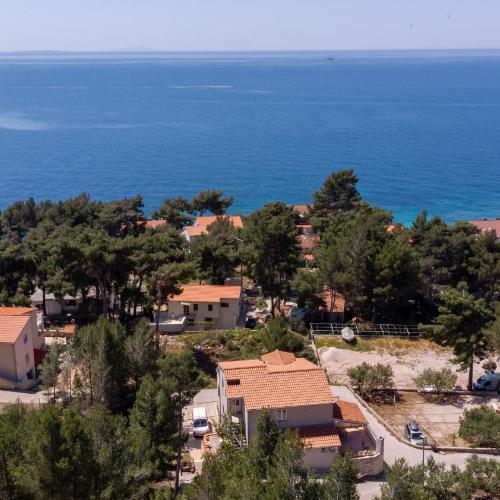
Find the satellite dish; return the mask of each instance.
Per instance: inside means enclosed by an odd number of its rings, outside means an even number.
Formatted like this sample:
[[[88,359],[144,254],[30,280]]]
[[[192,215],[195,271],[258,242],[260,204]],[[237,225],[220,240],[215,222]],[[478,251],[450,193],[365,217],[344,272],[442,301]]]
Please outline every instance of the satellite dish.
[[[349,341],[353,341],[355,337],[355,334],[353,330],[349,327],[344,327],[341,331],[342,338],[346,341],[349,342]]]

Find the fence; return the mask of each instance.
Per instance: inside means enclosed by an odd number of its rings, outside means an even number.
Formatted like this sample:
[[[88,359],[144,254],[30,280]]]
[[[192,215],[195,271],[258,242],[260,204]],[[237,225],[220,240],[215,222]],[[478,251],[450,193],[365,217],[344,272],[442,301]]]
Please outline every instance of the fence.
[[[311,335],[341,335],[342,328],[349,327],[354,331],[355,335],[362,336],[390,336],[413,337],[418,337],[422,334],[417,325],[385,324],[374,324],[370,323],[362,324],[332,323],[311,323],[310,328]]]

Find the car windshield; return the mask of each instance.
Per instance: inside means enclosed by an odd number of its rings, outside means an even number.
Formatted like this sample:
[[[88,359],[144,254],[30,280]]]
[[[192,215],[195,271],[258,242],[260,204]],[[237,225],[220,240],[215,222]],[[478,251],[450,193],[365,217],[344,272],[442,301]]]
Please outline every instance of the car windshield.
[[[193,427],[206,427],[207,425],[207,420],[202,418],[200,419],[195,419],[193,423]]]
[[[419,432],[412,432],[411,435],[412,438],[415,439],[419,439],[423,438],[423,435]]]

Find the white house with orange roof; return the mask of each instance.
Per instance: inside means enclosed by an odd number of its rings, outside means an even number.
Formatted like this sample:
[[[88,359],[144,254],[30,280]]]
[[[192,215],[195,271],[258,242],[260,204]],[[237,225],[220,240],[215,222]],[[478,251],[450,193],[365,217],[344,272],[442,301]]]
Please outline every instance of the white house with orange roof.
[[[193,225],[184,227],[181,234],[190,244],[194,243],[199,236],[208,233],[208,227],[212,224],[219,220],[228,220],[235,229],[243,229],[243,222],[241,216],[237,215],[233,216],[223,215],[221,216],[200,216],[196,218]]]
[[[296,429],[304,444],[304,460],[305,464],[319,471],[327,471],[331,466],[336,456],[341,450],[350,449],[356,456],[361,453],[363,458],[370,457],[369,475],[381,473],[383,466],[383,442],[376,438],[368,427],[368,423],[357,404],[339,400],[333,395],[324,370],[305,358],[297,358],[294,354],[276,350],[257,359],[235,361],[219,362],[217,370],[218,404],[219,416],[228,414],[243,420],[246,439],[249,443],[257,432],[257,424],[260,412],[266,409],[271,413],[280,429]]]
[[[169,298],[168,305],[168,316],[175,318],[186,317],[191,321],[197,322],[212,323],[214,328],[223,329],[233,329],[237,327],[242,312],[242,295],[240,286],[210,285],[181,285],[182,292]]]
[[[41,353],[45,351],[45,343],[43,333],[43,323],[37,322],[37,310],[33,308],[17,307],[0,307],[0,387],[12,389],[17,388],[24,389],[32,387],[37,382],[36,365],[37,359],[41,359]]]

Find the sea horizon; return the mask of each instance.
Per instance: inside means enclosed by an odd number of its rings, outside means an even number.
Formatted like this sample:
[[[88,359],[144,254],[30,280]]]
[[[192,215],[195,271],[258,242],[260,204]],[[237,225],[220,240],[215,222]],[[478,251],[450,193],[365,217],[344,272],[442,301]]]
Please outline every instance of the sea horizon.
[[[360,178],[360,193],[369,202],[393,212],[397,221],[409,224],[422,209],[449,221],[500,216],[500,146],[496,138],[500,135],[500,49],[344,50],[306,51],[237,51],[173,52],[127,49],[101,52],[44,51],[0,52],[0,211],[17,200],[30,198],[60,200],[86,191],[95,199],[106,200],[143,194],[147,214],[159,206],[165,197],[190,197],[203,189],[222,189],[236,200],[231,212],[247,214],[273,199],[290,203],[308,203],[330,171],[353,167]]]

